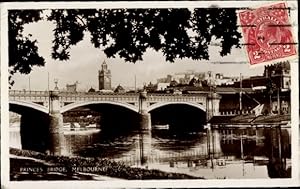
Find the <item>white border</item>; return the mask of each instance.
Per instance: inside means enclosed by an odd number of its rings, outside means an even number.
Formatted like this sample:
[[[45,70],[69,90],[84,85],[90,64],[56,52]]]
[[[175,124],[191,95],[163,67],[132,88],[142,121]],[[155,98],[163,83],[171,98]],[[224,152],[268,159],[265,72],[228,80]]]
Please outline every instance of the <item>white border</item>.
[[[35,187],[48,188],[95,188],[107,188],[118,187],[123,188],[136,187],[151,188],[162,187],[166,188],[209,187],[280,187],[296,186],[299,185],[299,154],[299,109],[299,103],[298,99],[299,95],[298,66],[298,61],[291,62],[291,76],[292,82],[291,84],[292,116],[292,179],[240,179],[218,180],[159,180],[127,181],[19,181],[9,182],[9,163],[8,140],[8,136],[5,131],[8,131],[8,72],[8,64],[7,9],[40,9],[63,8],[136,8],[191,8],[200,7],[204,8],[213,5],[224,7],[248,7],[250,4],[252,8],[267,4],[273,1],[200,1],[184,1],[176,2],[168,1],[166,2],[53,2],[34,2],[2,3],[1,6],[1,78],[1,181],[5,188],[31,188]],[[287,4],[295,8],[297,7],[297,1],[288,1]]]
[[[7,38],[8,30],[8,26],[7,28],[8,23],[7,16],[7,12],[1,5],[0,9],[1,17],[0,16],[1,26],[1,42],[0,40],[1,50],[0,54],[1,62],[1,70],[0,68],[1,74],[1,126],[0,124],[1,130],[1,187],[7,185],[8,178],[9,174],[9,167],[8,150],[8,138],[9,136],[4,132],[9,130],[8,129],[9,123],[8,114],[8,110],[9,112],[8,105],[8,47],[7,49],[8,43],[8,36]]]
[[[50,9],[55,8],[74,9],[78,8],[79,9],[97,8],[101,9],[108,8],[193,8],[197,7],[201,8],[216,7],[216,6],[225,8],[234,7],[249,7],[249,5],[256,8],[260,6],[272,3],[278,2],[280,1],[273,0],[265,1],[257,0],[243,1],[245,0],[217,1],[207,1],[202,1],[143,1],[117,1],[95,2],[91,1],[79,2],[78,1],[72,2],[73,1],[67,2],[23,2],[13,3],[9,2],[5,3],[2,3],[2,6],[7,9]],[[291,7],[294,9],[297,5],[297,0],[286,0],[283,2],[287,2],[287,4],[293,3]]]

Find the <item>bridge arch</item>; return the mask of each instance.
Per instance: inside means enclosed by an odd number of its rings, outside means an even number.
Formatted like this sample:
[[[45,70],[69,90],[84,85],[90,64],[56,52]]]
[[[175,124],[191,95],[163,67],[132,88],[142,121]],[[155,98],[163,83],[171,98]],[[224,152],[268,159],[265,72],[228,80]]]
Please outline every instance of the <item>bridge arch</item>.
[[[91,101],[87,102],[77,102],[69,104],[61,108],[60,113],[63,113],[70,110],[75,108],[89,105],[98,104],[109,104],[123,107],[133,111],[137,113],[138,113],[138,107],[135,106],[128,103],[119,102],[111,101]]]
[[[199,109],[205,112],[206,112],[206,109],[204,105],[198,103],[188,102],[158,102],[160,103],[156,103],[152,105],[147,108],[147,112],[149,112],[153,110],[167,105],[176,104],[180,104],[187,105],[198,108]]]
[[[12,109],[12,105],[20,106],[23,107],[32,109],[43,113],[48,114],[49,112],[48,108],[42,105],[32,102],[25,101],[13,100],[14,101],[9,101],[9,109],[10,111],[14,111],[18,113],[16,109],[15,111],[13,107]]]

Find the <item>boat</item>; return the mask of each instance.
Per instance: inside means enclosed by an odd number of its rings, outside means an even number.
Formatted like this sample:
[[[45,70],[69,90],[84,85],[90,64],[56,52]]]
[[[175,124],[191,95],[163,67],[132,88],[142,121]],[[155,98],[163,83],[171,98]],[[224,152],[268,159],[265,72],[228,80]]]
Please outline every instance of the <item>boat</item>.
[[[207,124],[202,127],[205,129],[209,129],[210,131],[211,127],[210,123]]]
[[[90,134],[97,133],[101,131],[101,129],[97,128],[91,128],[87,129],[83,128],[74,128],[72,129],[66,130],[66,129],[63,131],[64,135],[75,135],[73,134],[80,135],[85,135]]]
[[[71,123],[63,123],[63,128],[71,128]]]
[[[75,122],[76,123],[71,123],[71,128],[80,128],[81,126],[79,123]]]
[[[98,127],[96,123],[92,124],[90,124],[85,127],[87,128],[97,128]]]
[[[169,128],[169,124],[165,124],[163,125],[153,125],[153,129],[162,130],[168,130]]]

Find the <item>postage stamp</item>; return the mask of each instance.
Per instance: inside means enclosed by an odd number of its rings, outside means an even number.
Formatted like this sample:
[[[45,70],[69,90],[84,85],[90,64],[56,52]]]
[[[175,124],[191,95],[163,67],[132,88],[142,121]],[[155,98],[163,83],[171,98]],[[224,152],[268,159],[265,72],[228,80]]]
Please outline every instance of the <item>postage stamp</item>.
[[[262,7],[256,9],[243,11],[239,13],[239,17],[246,45],[246,49],[250,65],[255,65],[267,62],[270,62],[290,57],[296,55],[296,44],[294,40],[291,28],[291,24],[289,22],[289,17],[288,8],[284,2]]]

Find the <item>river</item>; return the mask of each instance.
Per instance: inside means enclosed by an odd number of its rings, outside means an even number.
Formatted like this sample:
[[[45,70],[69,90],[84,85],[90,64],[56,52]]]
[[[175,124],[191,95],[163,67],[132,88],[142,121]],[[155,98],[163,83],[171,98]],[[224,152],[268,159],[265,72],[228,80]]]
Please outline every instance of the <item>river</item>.
[[[106,131],[98,130],[94,128],[78,130],[74,131],[68,128],[64,130],[64,140],[63,154],[69,156],[100,157],[112,159],[116,161],[121,161],[133,167],[144,167],[150,169],[157,169],[170,172],[184,173],[195,176],[201,176],[208,179],[243,178],[270,178],[267,166],[270,151],[275,152],[279,145],[281,146],[280,155],[287,161],[286,166],[290,166],[290,128],[281,129],[280,134],[280,143],[276,143],[275,135],[269,135],[277,129],[262,128],[230,128],[216,129],[193,132],[182,132],[167,130],[156,130],[141,132],[134,130],[126,132]],[[20,128],[17,123],[10,127],[10,147],[21,148]]]

